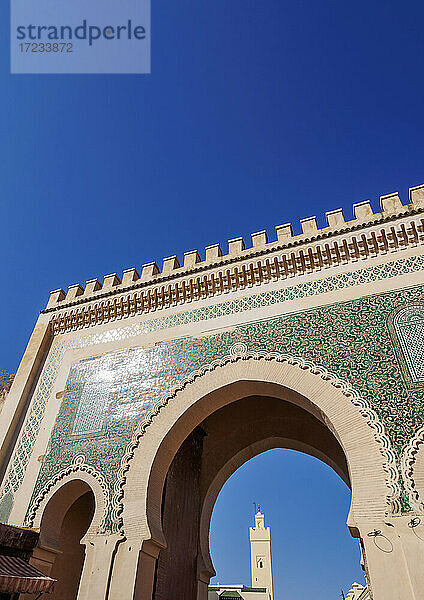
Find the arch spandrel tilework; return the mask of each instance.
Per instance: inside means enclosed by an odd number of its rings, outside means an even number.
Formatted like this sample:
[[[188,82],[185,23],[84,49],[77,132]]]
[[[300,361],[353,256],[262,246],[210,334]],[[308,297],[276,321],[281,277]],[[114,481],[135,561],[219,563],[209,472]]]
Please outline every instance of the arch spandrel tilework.
[[[169,389],[197,369],[226,355],[235,343],[244,344],[253,352],[261,351],[287,353],[312,361],[350,383],[375,411],[382,422],[395,452],[398,456],[415,431],[424,424],[422,393],[406,386],[402,377],[387,324],[393,311],[400,306],[422,302],[423,289],[418,287],[364,298],[240,326],[235,331],[216,334],[200,338],[185,338],[148,349],[128,349],[79,363],[71,370],[60,410],[34,492],[34,499],[58,472],[70,465],[78,454],[84,454],[88,464],[101,473],[113,495],[121,459],[135,429],[142,419],[147,419]],[[14,465],[2,493],[14,492],[19,488],[43,414],[43,406],[47,401],[64,353],[68,350],[138,335],[145,332],[231,313],[283,300],[272,297],[273,291],[237,300],[228,301],[208,309],[198,309],[114,329],[103,334],[93,334],[80,338],[69,338],[53,347],[38,386],[34,404],[26,425],[23,437],[13,459]],[[91,433],[79,434],[74,429],[75,419],[86,376],[92,376],[92,370],[105,368],[107,362],[106,370],[113,372],[115,391],[108,396],[102,427]],[[381,266],[322,280],[316,284],[308,284],[298,293],[309,295],[319,291],[317,285],[348,287],[366,279],[376,280],[396,274],[422,269],[424,265],[403,258],[382,271]],[[120,381],[119,372],[128,368],[131,363],[135,373],[126,381]],[[293,294],[298,285],[275,293]],[[404,510],[409,508],[405,494],[401,499]],[[112,519],[108,525],[113,529]]]
[[[420,383],[424,383],[424,304],[414,304],[405,307],[398,311],[393,320],[393,326],[411,381],[416,384]]]

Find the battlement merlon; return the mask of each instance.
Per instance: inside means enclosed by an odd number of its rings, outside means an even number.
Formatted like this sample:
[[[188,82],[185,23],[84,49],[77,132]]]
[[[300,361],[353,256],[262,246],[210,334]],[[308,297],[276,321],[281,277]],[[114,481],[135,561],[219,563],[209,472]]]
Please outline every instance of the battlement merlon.
[[[170,288],[172,280],[182,279],[186,276],[202,280],[200,287],[208,287],[206,272],[218,267],[226,268],[226,276],[237,282],[241,274],[242,267],[237,267],[237,263],[262,258],[273,278],[281,272],[281,267],[275,261],[274,257],[268,260],[266,256],[279,251],[286,252],[293,264],[287,265],[283,258],[283,266],[288,277],[300,272],[296,264],[300,259],[300,267],[305,267],[305,262],[315,263],[318,268],[331,266],[332,258],[323,256],[320,250],[314,251],[311,258],[311,249],[305,248],[312,243],[319,243],[321,239],[324,247],[330,244],[324,241],[337,236],[347,236],[344,251],[346,260],[351,243],[352,233],[368,227],[390,223],[398,219],[424,212],[424,184],[409,189],[409,203],[403,205],[397,192],[380,197],[381,212],[373,213],[369,200],[353,204],[354,219],[346,221],[341,208],[326,213],[327,226],[319,229],[314,215],[300,220],[302,233],[294,236],[290,222],[276,227],[276,240],[269,242],[266,230],[253,233],[251,247],[246,248],[244,240],[240,237],[228,240],[228,253],[224,255],[219,244],[209,245],[205,250],[205,260],[202,261],[197,250],[186,252],[182,267],[176,255],[164,259],[161,271],[155,262],[144,264],[140,276],[135,268],[124,270],[122,280],[115,273],[105,276],[102,284],[96,279],[88,280],[84,289],[80,284],[72,284],[66,294],[61,288],[51,292],[46,311],[50,312],[98,300],[127,291],[161,285]],[[393,233],[383,234],[382,248],[391,251],[399,244],[398,240],[389,240]],[[183,284],[181,292],[169,291],[171,304],[189,295]],[[421,231],[411,233],[418,243],[424,243],[424,222]],[[263,281],[262,274],[257,275],[257,263],[253,269],[249,266],[251,279]],[[364,248],[365,255],[373,254],[377,248]],[[343,254],[343,249],[336,244],[335,255]],[[363,241],[364,235],[359,234],[358,239]],[[210,287],[215,288],[213,281]]]

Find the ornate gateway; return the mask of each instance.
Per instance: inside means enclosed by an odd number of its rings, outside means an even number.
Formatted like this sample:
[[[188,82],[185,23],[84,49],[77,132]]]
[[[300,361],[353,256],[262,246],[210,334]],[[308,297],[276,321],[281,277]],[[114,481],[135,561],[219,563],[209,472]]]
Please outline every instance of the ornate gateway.
[[[218,245],[209,246],[203,261],[197,251],[186,252],[182,267],[176,256],[164,259],[161,272],[155,263],[145,264],[140,277],[135,268],[105,277],[103,284],[96,280],[52,292],[46,309],[41,312],[0,416],[3,480],[0,497],[0,521],[40,528],[40,541],[32,560],[39,569],[58,580],[52,598],[88,600],[164,600],[171,585],[174,597],[186,600],[206,600],[209,580],[214,573],[209,553],[208,532],[212,508],[221,487],[238,466],[256,454],[273,447],[288,447],[312,454],[331,465],[353,490],[348,526],[361,545],[371,594],[374,600],[424,599],[424,250],[424,185],[410,190],[410,202],[404,206],[396,193],[381,198],[381,212],[373,214],[369,201],[355,204],[353,221],[345,221],[340,209],[326,214],[328,226],[318,230],[315,217],[301,220],[302,234],[293,236],[290,224],[277,227],[277,240],[269,242],[265,232],[254,233],[248,249],[241,238],[230,240],[225,256]],[[177,506],[185,505],[184,516],[176,515]],[[78,550],[81,537],[86,557]]]

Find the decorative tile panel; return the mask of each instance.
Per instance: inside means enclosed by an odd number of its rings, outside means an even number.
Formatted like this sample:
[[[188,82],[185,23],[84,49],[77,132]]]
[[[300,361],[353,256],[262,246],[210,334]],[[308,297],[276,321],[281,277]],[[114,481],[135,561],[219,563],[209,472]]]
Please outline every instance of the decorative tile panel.
[[[424,300],[421,286],[317,308],[240,326],[236,330],[198,338],[183,338],[147,349],[139,348],[121,350],[79,362],[71,368],[61,406],[33,494],[33,500],[59,472],[73,464],[75,457],[83,454],[87,463],[103,476],[112,498],[116,490],[116,480],[126,448],[139,423],[149,418],[158,402],[193,371],[228,354],[235,343],[255,352],[282,352],[301,357],[323,366],[355,387],[379,417],[398,457],[415,431],[424,424],[424,401],[419,390],[410,389],[404,382],[388,326],[393,310]],[[2,497],[10,507],[10,495],[16,493],[22,481],[63,356],[66,351],[136,336],[150,331],[213,318],[369,282],[424,269],[424,257],[412,257],[279,290],[261,293],[211,306],[158,318],[77,338],[67,336],[52,347],[34,396],[33,404],[11,462],[11,468],[2,490]],[[113,531],[117,527],[110,512],[108,526]],[[408,509],[407,499],[402,497],[403,509]]]
[[[424,305],[413,305],[404,308],[397,313],[393,321],[393,326],[399,340],[400,344],[409,372],[412,381],[416,383],[424,382]]]

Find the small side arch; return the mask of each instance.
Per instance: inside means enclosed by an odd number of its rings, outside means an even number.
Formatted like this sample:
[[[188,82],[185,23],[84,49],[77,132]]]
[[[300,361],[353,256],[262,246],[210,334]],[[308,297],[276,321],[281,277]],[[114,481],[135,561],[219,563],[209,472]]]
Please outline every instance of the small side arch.
[[[62,488],[74,482],[78,482],[85,483],[88,489],[93,492],[95,504],[95,511],[92,521],[85,537],[89,537],[98,533],[106,533],[106,523],[107,509],[109,502],[109,491],[102,475],[89,465],[85,463],[85,458],[81,455],[76,457],[73,464],[61,471],[47,483],[31,504],[25,523],[26,526],[40,528],[42,520],[46,507],[55,494]],[[70,499],[75,495],[73,502],[79,497],[77,487],[75,487],[75,492],[71,494]]]
[[[84,566],[87,546],[96,537],[105,512],[105,497],[99,481],[94,475],[81,468],[74,467],[72,471],[64,471],[50,483],[39,497],[34,507],[35,512],[33,522],[40,531],[38,543],[30,561],[41,571],[57,580],[52,595],[52,600],[77,600],[80,581]]]

